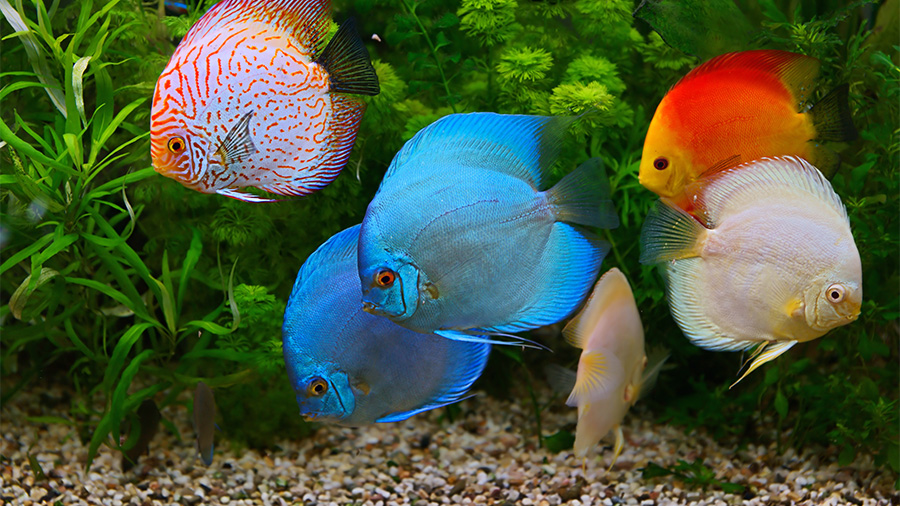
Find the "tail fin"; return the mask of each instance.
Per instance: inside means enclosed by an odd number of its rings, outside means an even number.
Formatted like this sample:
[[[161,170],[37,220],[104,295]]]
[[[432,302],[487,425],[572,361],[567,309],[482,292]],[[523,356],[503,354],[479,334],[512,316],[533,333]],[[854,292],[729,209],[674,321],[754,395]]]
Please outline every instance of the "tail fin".
[[[611,191],[609,182],[605,174],[602,159],[594,158],[585,162],[547,191],[548,202],[555,207],[559,221],[609,229],[616,228],[620,223],[614,206],[610,197]]]
[[[809,110],[819,141],[848,142],[855,140],[858,134],[852,120],[849,104],[849,84],[845,83],[835,88]]]
[[[330,82],[330,91],[374,96],[380,92],[377,75],[371,63],[368,52],[358,34],[356,28],[355,21],[351,18],[342,23],[337,32],[315,62],[322,65],[328,73]]]

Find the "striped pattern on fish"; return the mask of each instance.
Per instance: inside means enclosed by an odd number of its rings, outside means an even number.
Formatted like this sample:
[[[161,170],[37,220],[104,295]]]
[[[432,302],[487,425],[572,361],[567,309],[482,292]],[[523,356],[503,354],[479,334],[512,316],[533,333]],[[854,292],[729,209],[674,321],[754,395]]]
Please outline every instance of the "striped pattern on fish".
[[[268,201],[236,190],[254,186],[281,195],[305,195],[323,187],[335,178],[348,159],[366,105],[361,99],[342,93],[378,94],[378,84],[367,53],[351,22],[345,22],[317,59],[329,27],[330,2],[310,0],[226,0],[216,5],[194,26],[176,50],[156,86],[151,121],[151,153],[155,170],[195,190],[255,201]]]

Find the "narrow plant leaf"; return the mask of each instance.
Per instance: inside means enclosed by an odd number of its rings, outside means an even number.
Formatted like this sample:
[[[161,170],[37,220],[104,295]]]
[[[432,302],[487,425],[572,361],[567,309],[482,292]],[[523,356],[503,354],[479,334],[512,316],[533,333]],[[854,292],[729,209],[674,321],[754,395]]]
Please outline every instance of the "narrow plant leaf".
[[[85,56],[78,59],[73,66],[73,88],[75,95],[75,104],[83,125],[87,125],[87,119],[85,113],[83,76],[92,57],[90,56]]]
[[[34,290],[38,288],[54,277],[60,274],[57,271],[49,268],[42,268],[39,275],[34,283],[32,283],[32,275],[27,276],[25,279],[14,292],[11,297],[9,303],[9,307],[11,312],[16,319],[21,320],[23,311],[28,299]]]

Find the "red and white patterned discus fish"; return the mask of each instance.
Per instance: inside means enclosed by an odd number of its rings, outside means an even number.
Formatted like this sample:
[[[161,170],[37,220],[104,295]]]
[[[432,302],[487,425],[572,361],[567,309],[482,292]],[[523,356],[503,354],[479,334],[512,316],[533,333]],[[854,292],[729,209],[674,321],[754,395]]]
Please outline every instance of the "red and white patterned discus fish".
[[[253,202],[273,201],[238,190],[245,187],[256,187],[279,195],[298,196],[309,194],[329,184],[346,164],[365,108],[363,100],[350,94],[377,95],[380,89],[374,69],[351,20],[345,21],[325,48],[319,52],[330,25],[330,0],[223,0],[206,13],[180,43],[156,85],[151,116],[151,153],[154,170],[192,189]]]

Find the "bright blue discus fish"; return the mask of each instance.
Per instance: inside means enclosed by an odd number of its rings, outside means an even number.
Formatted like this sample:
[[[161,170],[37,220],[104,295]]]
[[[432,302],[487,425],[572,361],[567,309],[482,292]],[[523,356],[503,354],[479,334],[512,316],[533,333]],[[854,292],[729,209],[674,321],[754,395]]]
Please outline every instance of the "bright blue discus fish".
[[[596,278],[608,245],[580,225],[613,229],[619,222],[610,197],[610,188],[599,159],[589,160],[548,189],[547,172],[559,154],[561,137],[574,118],[473,113],[448,115],[417,133],[396,155],[365,215],[360,233],[358,265],[366,311],[387,317],[402,326],[422,333],[435,333],[454,340],[498,343],[477,334],[501,335],[555,323],[572,313],[583,301]]]
[[[485,368],[490,349],[488,344],[449,341],[435,335],[421,335],[392,323],[389,319],[363,312],[356,265],[359,224],[334,235],[309,257],[300,270],[286,308],[283,329],[283,351],[289,377],[295,391],[301,414],[308,420],[325,421],[347,426],[404,420],[415,414],[459,401]]]

